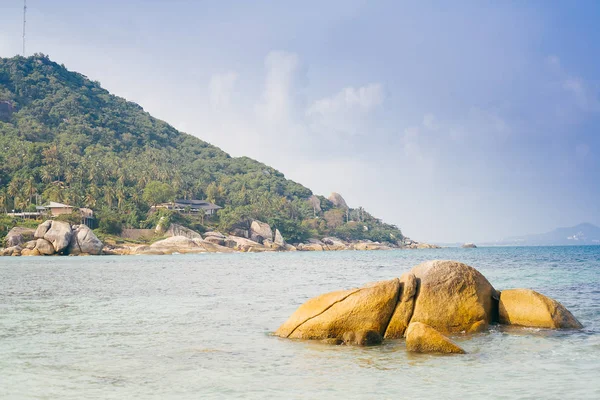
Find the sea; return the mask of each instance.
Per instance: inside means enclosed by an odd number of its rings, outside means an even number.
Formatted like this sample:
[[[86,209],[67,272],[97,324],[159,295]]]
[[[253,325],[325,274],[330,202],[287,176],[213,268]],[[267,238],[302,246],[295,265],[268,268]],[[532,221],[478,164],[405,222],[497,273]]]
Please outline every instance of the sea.
[[[419,250],[213,254],[156,256],[0,257],[0,399],[379,399],[600,399],[600,246],[576,247],[497,247],[470,249],[455,248]],[[278,338],[271,334],[308,298],[330,291],[361,286],[369,282],[394,278],[421,262],[433,259],[450,259],[467,263],[482,272],[496,289],[531,288],[562,302],[585,327],[580,332],[494,326],[484,334],[452,336],[466,351],[466,355],[429,355],[408,353],[402,340],[393,340],[374,347],[337,346]]]

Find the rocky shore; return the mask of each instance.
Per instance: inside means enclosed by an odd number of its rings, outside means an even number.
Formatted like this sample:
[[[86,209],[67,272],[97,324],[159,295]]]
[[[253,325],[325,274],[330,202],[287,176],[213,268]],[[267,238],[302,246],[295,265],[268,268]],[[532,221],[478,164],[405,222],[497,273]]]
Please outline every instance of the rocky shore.
[[[439,248],[439,246],[414,241],[408,238],[395,242],[375,242],[368,240],[345,241],[336,237],[314,238],[302,243],[287,244],[278,228],[274,230],[267,224],[260,221],[253,221],[249,230],[239,230],[227,235],[217,231],[212,231],[201,234],[183,226],[172,224],[166,229],[159,226],[156,230],[165,237],[152,243],[102,243],[90,228],[84,225],[71,225],[67,222],[47,220],[34,229],[16,227],[10,230],[5,239],[5,248],[0,248],[0,256],[74,255],[154,255],[196,253],[268,252],[285,251],[328,251],[361,250],[420,249],[428,249]]]

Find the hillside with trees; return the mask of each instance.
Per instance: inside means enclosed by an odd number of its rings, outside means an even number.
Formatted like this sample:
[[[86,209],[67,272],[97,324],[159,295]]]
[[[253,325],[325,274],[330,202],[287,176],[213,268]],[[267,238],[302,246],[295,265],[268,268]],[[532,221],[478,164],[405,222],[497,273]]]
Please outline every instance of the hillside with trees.
[[[37,54],[31,57],[0,58],[0,149],[0,236],[18,222],[6,216],[8,210],[26,211],[35,209],[36,204],[52,201],[94,209],[100,221],[100,229],[117,230],[122,227],[147,228],[155,226],[158,218],[169,217],[198,230],[217,229],[228,231],[257,219],[279,228],[287,241],[298,242],[308,238],[332,235],[345,239],[365,239],[394,242],[402,239],[402,234],[396,226],[383,223],[362,209],[351,209],[344,205],[337,205],[322,196],[316,196],[306,187],[285,178],[282,173],[264,164],[246,157],[234,158],[218,148],[191,135],[180,132],[168,124],[151,116],[138,105],[111,94],[95,82],[52,61],[45,55]],[[196,219],[166,211],[150,212],[152,206],[175,198],[206,199],[222,207],[215,217]]]

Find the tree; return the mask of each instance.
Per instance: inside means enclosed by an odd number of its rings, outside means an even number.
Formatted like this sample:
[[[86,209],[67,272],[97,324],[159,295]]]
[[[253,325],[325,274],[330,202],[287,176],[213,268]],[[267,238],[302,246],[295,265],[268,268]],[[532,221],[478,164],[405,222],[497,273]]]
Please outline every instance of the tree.
[[[333,210],[329,210],[324,213],[324,217],[327,222],[327,226],[331,229],[335,229],[342,225],[344,219],[345,211],[341,209],[331,209]]]
[[[151,206],[155,206],[161,203],[167,202],[173,200],[175,194],[173,189],[170,185],[166,183],[162,183],[158,181],[151,181],[145,186],[142,198],[146,202]]]

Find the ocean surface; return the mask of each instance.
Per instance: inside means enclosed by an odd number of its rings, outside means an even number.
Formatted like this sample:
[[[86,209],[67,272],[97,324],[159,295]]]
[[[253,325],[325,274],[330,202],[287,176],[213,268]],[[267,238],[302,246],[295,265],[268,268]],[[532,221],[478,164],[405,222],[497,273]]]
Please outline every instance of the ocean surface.
[[[465,399],[600,399],[600,246],[581,247],[534,247],[311,253],[215,254],[159,256],[48,257],[0,257],[0,399],[324,399],[460,398]],[[494,326],[489,333],[454,338],[469,354],[448,356],[407,354],[403,341],[388,341],[383,346],[362,348],[283,339],[270,335],[299,305],[311,297],[333,290],[361,286],[368,282],[396,277],[420,262],[432,259],[454,259],[478,268],[497,289],[527,287],[553,297],[567,307],[586,327],[581,331],[554,331]]]

